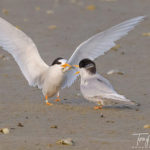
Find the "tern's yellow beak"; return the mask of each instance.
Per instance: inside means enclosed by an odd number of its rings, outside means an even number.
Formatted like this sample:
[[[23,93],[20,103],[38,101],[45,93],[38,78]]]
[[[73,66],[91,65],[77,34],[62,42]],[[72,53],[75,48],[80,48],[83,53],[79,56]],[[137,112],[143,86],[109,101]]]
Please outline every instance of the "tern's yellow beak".
[[[75,74],[76,75],[80,73],[78,70]]]
[[[66,63],[65,64],[61,66],[64,68],[68,67],[71,68],[72,66]]]
[[[79,68],[79,65],[73,65],[73,67]],[[80,73],[78,70],[74,75],[76,75]]]
[[[79,68],[79,65],[73,65],[74,67]]]

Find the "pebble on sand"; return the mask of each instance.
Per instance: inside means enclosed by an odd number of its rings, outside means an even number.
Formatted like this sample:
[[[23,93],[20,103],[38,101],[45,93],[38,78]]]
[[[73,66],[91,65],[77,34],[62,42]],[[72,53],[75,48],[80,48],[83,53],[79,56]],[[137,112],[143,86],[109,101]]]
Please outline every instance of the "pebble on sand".
[[[36,11],[40,11],[40,7],[38,6],[36,6],[35,9]]]
[[[117,2],[117,0],[105,0],[103,1],[110,2]]]
[[[117,74],[122,75],[124,75],[124,72],[120,71],[117,69],[113,69],[109,71],[108,70],[107,75]]]
[[[118,45],[117,43],[115,46],[111,48],[111,50],[115,51],[119,51],[118,50],[120,47],[119,43]]]
[[[9,60],[10,58],[2,54],[0,54],[0,59],[5,60]]]
[[[86,8],[87,10],[92,11],[96,9],[95,5],[88,5]]]
[[[145,126],[144,124],[144,129],[145,129],[149,128],[150,130],[150,124],[146,124]]]
[[[20,30],[21,30],[20,26],[16,25],[15,27]]]
[[[51,30],[53,30],[57,28],[56,25],[51,25],[47,27]]]
[[[58,128],[58,126],[57,125],[53,125],[49,128]]]
[[[65,138],[67,139],[62,139],[57,141],[56,144],[67,145],[74,145],[74,141],[70,138]]]
[[[49,14],[54,14],[54,11],[52,10],[46,10],[46,14],[51,15]]]
[[[0,132],[4,134],[9,134],[9,129],[7,128],[2,128],[1,130],[0,128]]]
[[[148,33],[142,33],[142,36],[146,36],[149,37],[150,36],[150,32],[146,32]]]
[[[21,123],[17,123],[19,124],[16,126],[20,127],[24,127],[25,126]]]
[[[3,14],[8,15],[9,11],[7,9],[3,8],[2,11]]]

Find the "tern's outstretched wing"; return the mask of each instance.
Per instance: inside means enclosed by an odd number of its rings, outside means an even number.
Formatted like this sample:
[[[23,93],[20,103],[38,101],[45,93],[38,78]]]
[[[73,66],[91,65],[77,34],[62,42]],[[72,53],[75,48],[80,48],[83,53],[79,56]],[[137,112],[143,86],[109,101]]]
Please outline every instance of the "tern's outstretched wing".
[[[48,66],[41,58],[35,45],[31,39],[24,33],[6,21],[4,19],[0,18],[0,46],[5,50],[9,52],[14,58],[19,66],[21,70],[28,82],[30,86],[35,86],[39,83],[37,83],[37,79],[41,73],[43,73],[44,70],[48,68]]]
[[[112,48],[115,44],[114,42],[118,40],[122,37],[128,34],[129,31],[133,29],[136,25],[144,19],[144,16],[138,16],[140,17],[133,18],[124,22],[121,23],[103,32],[97,34],[93,36],[86,41],[85,41],[78,46],[71,57],[70,58],[68,62],[71,65],[75,65],[79,64],[80,61],[85,58],[89,58],[89,59],[93,60],[98,57],[105,54],[105,52],[106,52]],[[74,70],[71,70],[66,74],[66,78],[63,84],[62,88],[69,87],[71,86],[76,79],[77,77],[78,76],[73,74],[77,71],[74,68]]]

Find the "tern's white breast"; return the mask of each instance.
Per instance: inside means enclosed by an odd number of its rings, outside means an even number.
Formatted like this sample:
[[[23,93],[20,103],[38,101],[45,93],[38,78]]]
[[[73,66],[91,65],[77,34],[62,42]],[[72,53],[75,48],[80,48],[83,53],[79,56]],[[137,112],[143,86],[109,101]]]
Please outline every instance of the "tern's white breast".
[[[61,68],[60,68],[53,66],[52,66],[47,73],[45,79],[42,90],[43,94],[48,96],[51,97],[55,95],[58,91],[60,88],[64,77],[64,73],[62,72]]]

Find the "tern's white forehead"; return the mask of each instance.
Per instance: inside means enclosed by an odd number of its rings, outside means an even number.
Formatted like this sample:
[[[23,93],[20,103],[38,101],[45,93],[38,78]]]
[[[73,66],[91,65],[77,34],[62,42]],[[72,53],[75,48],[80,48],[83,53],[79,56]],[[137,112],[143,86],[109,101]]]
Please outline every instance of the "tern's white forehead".
[[[66,63],[68,61],[66,59],[59,57],[60,58],[56,58],[51,65],[62,65]]]
[[[65,59],[62,59],[58,60],[62,65],[66,63],[68,61]]]

